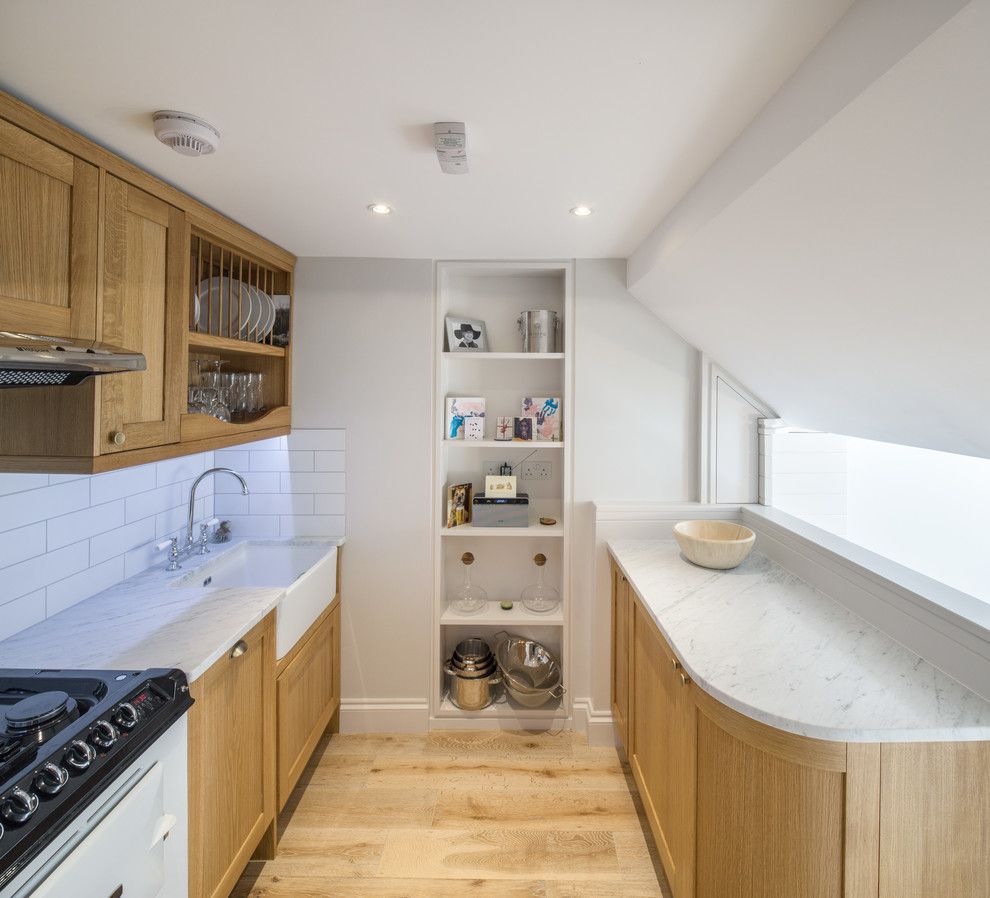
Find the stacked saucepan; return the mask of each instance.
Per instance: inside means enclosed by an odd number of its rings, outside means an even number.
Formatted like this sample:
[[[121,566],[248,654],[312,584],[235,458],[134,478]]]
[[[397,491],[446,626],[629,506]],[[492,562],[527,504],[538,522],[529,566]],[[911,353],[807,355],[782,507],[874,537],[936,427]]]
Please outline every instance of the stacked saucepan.
[[[473,637],[460,641],[443,667],[449,678],[449,693],[452,703],[463,710],[482,710],[496,699],[498,686],[503,683],[511,697],[524,707],[540,707],[552,699],[558,699],[565,693],[561,682],[561,667],[553,653],[535,641],[501,632],[496,635],[499,641],[494,655],[486,641],[480,637]]]

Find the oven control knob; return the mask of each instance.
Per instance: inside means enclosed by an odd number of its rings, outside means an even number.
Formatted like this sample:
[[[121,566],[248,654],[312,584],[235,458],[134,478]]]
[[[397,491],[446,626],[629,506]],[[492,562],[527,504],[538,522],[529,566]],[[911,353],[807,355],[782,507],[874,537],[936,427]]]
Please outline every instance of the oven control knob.
[[[89,738],[92,744],[98,748],[106,750],[110,749],[116,741],[118,734],[113,724],[105,720],[99,720],[94,726]]]
[[[46,797],[51,797],[58,794],[68,782],[69,774],[65,768],[52,762],[46,762],[37,772],[34,779],[34,785],[37,792]]]
[[[132,730],[138,723],[140,718],[135,706],[128,702],[124,702],[120,706],[114,716],[113,719],[117,726],[126,731]]]
[[[77,739],[72,741],[63,756],[63,763],[73,770],[80,772],[86,770],[96,757],[96,752],[93,747],[86,742]]]
[[[20,787],[14,787],[0,802],[0,816],[7,824],[19,825],[25,823],[32,816],[39,806],[39,799],[37,795],[27,791]]]

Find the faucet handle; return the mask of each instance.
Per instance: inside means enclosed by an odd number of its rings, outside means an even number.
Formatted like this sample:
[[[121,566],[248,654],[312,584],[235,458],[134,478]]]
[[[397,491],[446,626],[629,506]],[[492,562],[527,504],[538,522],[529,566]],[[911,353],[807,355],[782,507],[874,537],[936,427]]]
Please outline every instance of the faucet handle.
[[[177,538],[170,538],[155,544],[156,551],[163,551],[173,546],[177,548]]]
[[[181,565],[178,562],[179,555],[178,542],[178,538],[171,538],[162,541],[156,544],[156,549],[160,551],[169,548],[169,561],[165,569],[167,571],[174,571],[180,569]]]

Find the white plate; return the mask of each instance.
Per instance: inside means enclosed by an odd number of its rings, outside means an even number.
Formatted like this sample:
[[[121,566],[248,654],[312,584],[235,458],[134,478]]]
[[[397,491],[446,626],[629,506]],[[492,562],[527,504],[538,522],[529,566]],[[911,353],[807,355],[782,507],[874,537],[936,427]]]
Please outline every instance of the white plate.
[[[260,298],[263,309],[263,313],[258,332],[258,338],[259,342],[267,337],[272,330],[275,321],[276,311],[274,300],[266,293],[260,291]]]
[[[240,335],[242,339],[251,339],[252,335],[260,320],[263,313],[263,304],[260,299],[258,289],[247,282],[243,282],[243,302],[245,310],[245,320]]]
[[[232,290],[232,284],[238,283],[227,277],[214,276],[201,281],[197,288],[196,299],[200,306],[199,322],[200,330],[216,335],[237,337],[240,333],[241,323],[239,319],[239,312],[235,303],[230,317],[228,334],[228,322],[221,319],[221,299],[223,299],[223,314],[225,319],[229,312],[229,300]]]

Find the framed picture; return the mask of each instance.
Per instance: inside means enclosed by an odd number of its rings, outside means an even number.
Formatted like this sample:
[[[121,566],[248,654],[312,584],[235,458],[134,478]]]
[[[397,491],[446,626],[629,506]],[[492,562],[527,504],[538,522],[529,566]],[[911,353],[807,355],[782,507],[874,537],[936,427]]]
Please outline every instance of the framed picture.
[[[514,422],[513,441],[529,441],[533,440],[534,426],[534,417],[523,416],[514,418]]]
[[[494,439],[497,441],[512,441],[514,430],[514,418],[500,416],[496,418],[496,425]]]
[[[487,352],[487,330],[484,322],[464,317],[448,317],[446,319],[446,333],[449,352]]]
[[[534,418],[534,439],[538,441],[546,441],[559,442],[561,438],[561,401],[559,397],[527,397],[522,399],[522,415]]]
[[[485,412],[486,400],[481,397],[448,397],[446,401],[446,424],[445,439],[463,439],[465,434],[464,429],[465,419],[473,417],[485,418]]]
[[[446,528],[451,528],[471,522],[472,494],[473,487],[471,483],[464,484],[452,484],[447,486],[447,503]]]
[[[517,477],[513,475],[487,475],[485,479],[485,496],[488,498],[515,498],[517,494]]]
[[[275,306],[275,316],[272,334],[272,344],[283,348],[289,346],[290,296],[286,295],[272,295],[272,299]]]

